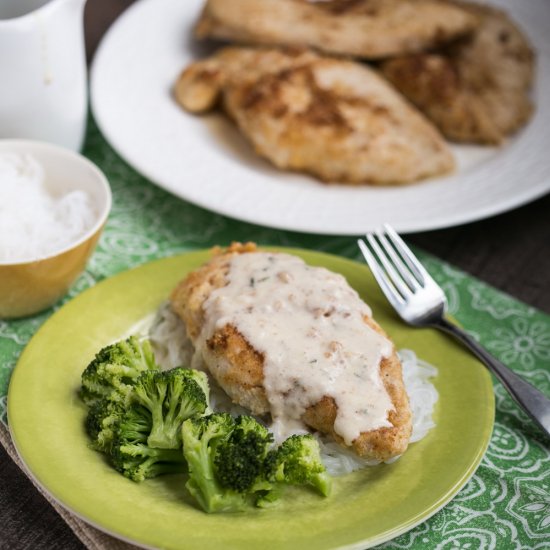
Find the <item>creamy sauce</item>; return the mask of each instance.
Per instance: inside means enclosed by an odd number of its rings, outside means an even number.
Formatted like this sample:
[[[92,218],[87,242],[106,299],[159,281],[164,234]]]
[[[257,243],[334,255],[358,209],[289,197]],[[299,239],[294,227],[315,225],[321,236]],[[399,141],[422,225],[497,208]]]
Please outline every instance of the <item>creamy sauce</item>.
[[[204,305],[206,321],[202,337],[209,338],[215,330],[228,324],[233,325],[255,349],[264,355],[264,385],[275,425],[280,432],[293,433],[303,426],[299,420],[307,408],[326,396],[333,397],[338,407],[334,430],[349,445],[363,432],[389,426],[388,413],[393,406],[380,377],[380,361],[392,353],[392,346],[389,341],[365,324],[362,317],[372,312],[341,275],[319,268],[306,265],[301,259],[291,255],[258,252],[235,255],[230,261],[227,285],[212,292]]]

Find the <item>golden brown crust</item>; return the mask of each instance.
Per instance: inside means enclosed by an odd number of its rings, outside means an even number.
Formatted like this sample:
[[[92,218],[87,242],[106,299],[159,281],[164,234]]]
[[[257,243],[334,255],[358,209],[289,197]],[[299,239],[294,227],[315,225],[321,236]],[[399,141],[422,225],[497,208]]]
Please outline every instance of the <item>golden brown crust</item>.
[[[269,412],[269,406],[263,386],[263,355],[251,346],[235,327],[227,325],[215,331],[206,343],[205,358],[211,373],[232,398],[236,402],[258,414]],[[358,455],[383,460],[403,453],[407,447],[412,425],[408,398],[403,382],[400,361],[394,349],[392,355],[381,362],[380,371],[384,385],[395,408],[389,414],[389,420],[394,426],[390,428],[383,428],[363,433],[352,444]],[[218,249],[212,260],[187,276],[174,290],[171,296],[172,308],[183,320],[192,339],[198,337],[203,321],[202,303],[214,289],[225,285],[229,259],[235,254],[254,252],[258,250],[253,243],[243,244],[235,243],[223,251]],[[303,417],[306,424],[319,431],[333,435],[338,441],[342,442],[333,429],[337,408],[333,399],[326,396],[316,404],[308,408]],[[372,318],[364,317],[365,323],[380,333],[386,335]]]
[[[200,38],[208,37],[255,45],[309,46],[328,53],[375,59],[421,51],[441,44],[472,31],[477,26],[477,19],[471,14],[457,6],[435,0],[339,0],[317,2],[302,0],[208,0],[195,29],[196,36]]]
[[[209,63],[203,63],[201,66],[191,65],[182,72],[175,83],[173,92],[175,98],[179,104],[184,106],[188,111],[196,113],[201,113],[212,109],[215,105],[219,96],[223,82],[223,74],[216,59]]]
[[[175,287],[171,294],[170,299],[174,311],[181,317],[185,324],[188,336],[193,340],[197,338],[201,331],[204,320],[202,305],[212,291],[226,284],[226,274],[229,268],[228,261],[232,254],[256,251],[256,244],[250,243],[233,243],[225,249],[214,247],[211,252],[213,257],[210,261],[191,273]]]
[[[242,385],[245,389],[258,388],[262,388],[263,380],[263,355],[252,347],[233,325],[226,325],[214,333],[212,337],[206,342],[209,351],[215,355],[219,356],[223,356],[230,366],[224,374],[223,379],[220,383],[224,387],[237,384]]]
[[[227,47],[213,57],[193,64],[180,75],[175,90],[176,98],[184,108],[192,112],[202,112],[216,104],[220,96],[226,112],[236,123],[258,153],[279,168],[311,173],[323,181],[335,183],[392,185],[410,183],[421,179],[446,173],[453,169],[454,161],[447,145],[437,130],[375,71],[365,65],[349,61],[319,56],[306,50],[282,50]]]
[[[488,144],[498,144],[525,124],[534,110],[529,95],[534,73],[534,54],[525,36],[504,12],[485,6],[481,6],[460,2],[460,6],[478,17],[481,22],[478,29],[470,36],[439,52],[423,53],[391,59],[382,64],[381,69],[384,75],[408,98],[433,121],[447,138],[455,141]]]
[[[263,50],[227,47],[220,50],[213,56],[190,65],[183,70],[175,83],[173,91],[176,101],[189,112],[202,113],[215,107],[228,81],[232,79],[252,81],[260,75],[273,74],[310,61],[316,58],[314,54],[303,48],[291,48]]]

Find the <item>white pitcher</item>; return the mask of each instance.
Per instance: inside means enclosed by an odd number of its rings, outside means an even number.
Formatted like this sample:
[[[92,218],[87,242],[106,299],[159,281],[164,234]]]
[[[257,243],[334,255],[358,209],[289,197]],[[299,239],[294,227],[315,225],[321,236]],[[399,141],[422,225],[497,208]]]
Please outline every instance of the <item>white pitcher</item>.
[[[0,0],[0,138],[27,138],[52,142],[77,151],[81,148],[85,133],[87,110],[87,78],[83,26],[83,9],[86,0]]]

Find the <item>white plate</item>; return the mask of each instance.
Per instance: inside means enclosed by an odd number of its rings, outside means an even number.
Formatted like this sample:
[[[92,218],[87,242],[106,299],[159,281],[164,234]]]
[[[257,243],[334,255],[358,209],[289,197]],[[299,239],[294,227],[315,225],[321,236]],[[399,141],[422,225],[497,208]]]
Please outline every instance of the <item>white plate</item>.
[[[546,0],[500,0],[493,3],[504,7],[526,31],[537,51],[538,69],[535,96],[537,111],[530,124],[502,148],[455,146],[459,167],[455,175],[403,187],[387,188],[365,187],[358,188],[322,184],[307,176],[279,171],[255,155],[238,131],[220,113],[199,117],[187,114],[172,99],[171,88],[180,71],[191,61],[207,54],[206,47],[193,41],[192,28],[204,0],[140,0],[127,10],[108,31],[96,54],[91,73],[91,99],[94,116],[106,138],[125,160],[153,182],[180,197],[208,209],[239,219],[263,225],[306,232],[339,235],[361,234],[387,221],[402,233],[445,227],[484,218],[513,208],[550,192],[550,35],[547,27],[550,20],[550,3]]]

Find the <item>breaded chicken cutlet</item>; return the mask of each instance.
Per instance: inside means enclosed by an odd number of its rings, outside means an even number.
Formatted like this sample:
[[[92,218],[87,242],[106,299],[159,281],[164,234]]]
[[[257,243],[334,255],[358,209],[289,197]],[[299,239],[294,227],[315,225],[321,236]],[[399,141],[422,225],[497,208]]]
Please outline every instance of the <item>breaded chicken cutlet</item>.
[[[373,59],[421,51],[437,46],[473,30],[477,23],[476,17],[456,6],[435,0],[327,0],[317,2],[306,0],[208,0],[195,30],[197,38],[215,38],[243,44],[279,46],[309,46],[324,52]]]
[[[341,276],[320,268],[309,267],[296,257],[284,254],[262,252],[250,244],[236,244],[218,252],[209,262],[191,273],[173,290],[171,297],[172,308],[184,322],[188,336],[208,371],[235,402],[258,414],[270,413],[274,419],[282,417],[295,421],[300,420],[313,429],[332,435],[336,440],[354,449],[359,456],[383,460],[402,454],[406,450],[411,432],[411,412],[402,377],[401,364],[393,346],[377,323],[373,320],[367,307]],[[358,343],[359,355],[351,343]],[[375,426],[363,431],[361,426]]]
[[[209,58],[192,64],[181,73],[174,90],[176,100],[188,111],[198,113],[206,112],[220,103],[258,153],[279,168],[310,173],[327,182],[356,184],[403,184],[446,173],[453,169],[454,161],[447,145],[437,130],[390,85],[371,68],[356,62],[320,56],[306,50],[259,49],[227,47]]]
[[[531,46],[521,31],[504,12],[491,7],[462,2],[452,2],[477,17],[480,23],[477,29],[469,36],[440,51],[399,57],[385,61],[381,66],[382,73],[409,99],[430,118],[447,138],[454,141],[485,144],[498,144],[525,124],[531,116],[533,107],[529,94],[534,75],[534,56]]]

